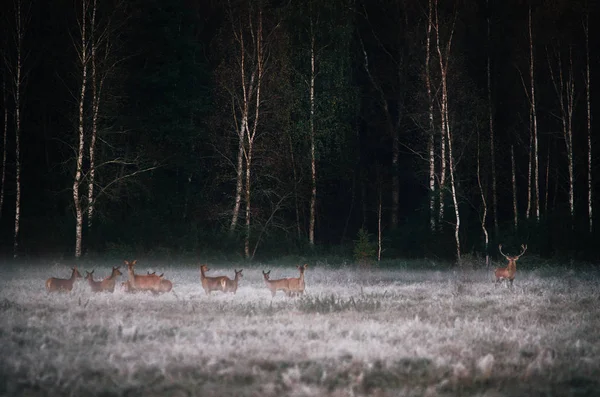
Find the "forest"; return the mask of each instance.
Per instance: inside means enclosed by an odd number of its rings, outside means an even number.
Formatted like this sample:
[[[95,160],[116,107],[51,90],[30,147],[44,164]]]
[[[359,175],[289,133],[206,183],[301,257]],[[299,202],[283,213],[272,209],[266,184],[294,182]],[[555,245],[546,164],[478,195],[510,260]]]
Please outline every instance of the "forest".
[[[112,256],[129,258],[137,254],[151,257],[198,256],[264,260],[291,255],[334,255],[361,260],[432,257],[459,263],[466,258],[498,257],[498,244],[516,247],[527,244],[529,254],[589,261],[598,258],[599,141],[595,134],[599,100],[595,82],[600,75],[598,5],[588,0],[458,0],[311,0],[300,2],[274,0],[54,0],[11,0],[1,4],[0,119],[0,255],[5,258]]]

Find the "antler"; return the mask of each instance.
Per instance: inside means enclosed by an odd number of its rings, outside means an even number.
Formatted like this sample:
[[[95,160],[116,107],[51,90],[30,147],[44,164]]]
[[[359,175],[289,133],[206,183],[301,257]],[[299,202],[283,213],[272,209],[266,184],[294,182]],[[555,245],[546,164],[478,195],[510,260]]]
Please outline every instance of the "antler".
[[[525,252],[527,249],[527,245],[522,244],[521,246],[522,250],[522,251],[517,257],[516,255],[516,259],[520,258],[520,256],[522,256]]]
[[[502,252],[502,244],[499,244],[499,250],[502,255],[506,258],[508,259],[508,256]]]

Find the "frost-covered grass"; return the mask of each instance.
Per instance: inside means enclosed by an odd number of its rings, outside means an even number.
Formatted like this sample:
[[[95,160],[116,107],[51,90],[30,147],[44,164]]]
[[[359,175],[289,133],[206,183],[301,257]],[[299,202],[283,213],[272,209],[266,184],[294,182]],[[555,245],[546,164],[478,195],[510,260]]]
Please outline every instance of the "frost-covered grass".
[[[146,266],[140,261],[136,271],[157,270],[173,281],[175,292],[157,296],[143,293],[92,294],[84,281],[78,281],[71,294],[47,294],[43,282],[49,277],[69,277],[70,268],[62,265],[0,267],[0,395],[53,396],[69,395],[182,396],[469,396],[533,396],[600,395],[600,274],[594,270],[572,272],[560,267],[537,270],[518,270],[514,288],[494,287],[490,270],[447,271],[383,270],[362,271],[353,267],[309,267],[306,273],[306,295],[301,298],[286,298],[280,291],[273,300],[263,283],[261,270],[272,268],[271,278],[298,276],[295,267],[246,267],[236,296],[216,293],[206,297],[200,285],[197,265]],[[97,278],[108,275],[113,263],[95,264]],[[220,266],[210,271],[209,275],[226,274],[232,277],[234,266]]]

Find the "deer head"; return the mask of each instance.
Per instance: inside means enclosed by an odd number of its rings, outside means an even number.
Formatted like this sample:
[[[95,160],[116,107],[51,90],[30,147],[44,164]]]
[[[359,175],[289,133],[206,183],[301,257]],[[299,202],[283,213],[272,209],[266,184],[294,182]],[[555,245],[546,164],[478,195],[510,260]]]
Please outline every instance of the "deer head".
[[[527,245],[521,245],[522,250],[518,255],[514,256],[509,256],[503,253],[502,250],[502,244],[499,245],[499,250],[501,254],[502,255],[509,261],[508,265],[511,266],[516,266],[516,262],[525,252],[527,248]]]

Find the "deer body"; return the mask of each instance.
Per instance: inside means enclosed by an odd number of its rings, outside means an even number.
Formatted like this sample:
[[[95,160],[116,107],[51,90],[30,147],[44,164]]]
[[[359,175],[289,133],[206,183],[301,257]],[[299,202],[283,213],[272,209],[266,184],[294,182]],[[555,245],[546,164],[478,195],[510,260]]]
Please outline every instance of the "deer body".
[[[289,291],[288,296],[299,295],[303,295],[305,287],[304,274],[308,264],[301,266],[296,266],[300,272],[300,276],[297,278],[289,278]]]
[[[235,296],[238,286],[239,279],[243,277],[242,273],[243,269],[239,271],[238,271],[234,269],[235,275],[234,279],[232,281],[228,278],[224,279],[225,282],[223,286],[223,291],[227,293],[232,292]]]
[[[278,290],[283,291],[286,295],[290,296],[290,278],[271,280],[270,277],[270,271],[266,272],[263,271],[263,275],[264,279],[266,285],[271,292],[273,298]]]
[[[101,290],[106,292],[110,292],[113,293],[115,288],[116,280],[118,276],[122,275],[121,270],[120,272],[120,267],[113,267],[112,270],[111,275],[107,277],[103,280],[101,282]]]
[[[125,263],[128,267],[128,277],[129,275],[128,287],[125,287],[130,291],[134,290],[141,291],[150,291],[156,293],[160,292],[160,277],[155,275],[136,275],[134,272],[134,267],[136,263],[136,260],[130,261],[132,262],[125,261]]]
[[[502,252],[502,245],[499,245],[499,250],[502,255],[508,260],[508,265],[504,268],[496,268],[494,272],[496,280],[496,284],[506,279],[512,287],[516,272],[516,262],[525,252],[528,246],[524,245],[521,245],[522,250],[520,254],[516,256],[508,256]]]
[[[92,292],[102,292],[102,285],[101,287],[102,282],[93,280],[93,276],[94,270],[91,271],[93,272],[86,272],[85,280],[87,280],[89,285],[90,285]]]
[[[220,291],[224,292],[226,284],[227,277],[223,276],[213,277],[206,277],[205,273],[210,270],[205,264],[200,267],[201,278],[201,282],[202,286],[205,291],[206,295],[208,295],[213,291]]]
[[[48,292],[68,292],[72,290],[74,282],[78,278],[82,278],[81,274],[78,271],[76,267],[73,267],[71,277],[68,279],[50,278],[46,281],[45,285]]]

